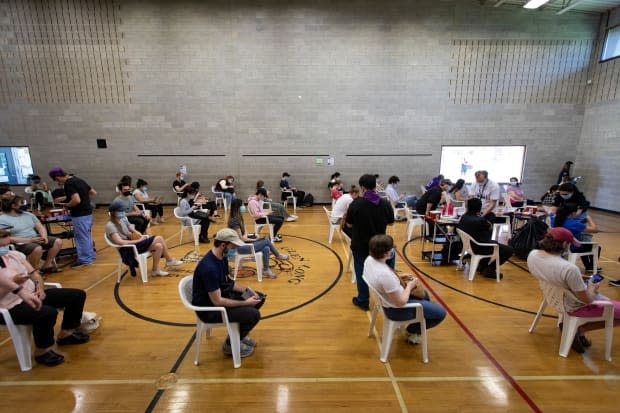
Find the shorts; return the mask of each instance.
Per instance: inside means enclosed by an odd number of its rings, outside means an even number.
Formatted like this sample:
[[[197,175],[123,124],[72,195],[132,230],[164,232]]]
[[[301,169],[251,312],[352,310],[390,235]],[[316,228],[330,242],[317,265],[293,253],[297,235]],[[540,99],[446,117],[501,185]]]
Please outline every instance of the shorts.
[[[36,247],[41,246],[44,251],[50,249],[58,238],[50,236],[47,237],[48,241],[47,244],[29,243],[18,244],[14,244],[16,250],[22,253],[27,256],[28,256],[33,252]]]

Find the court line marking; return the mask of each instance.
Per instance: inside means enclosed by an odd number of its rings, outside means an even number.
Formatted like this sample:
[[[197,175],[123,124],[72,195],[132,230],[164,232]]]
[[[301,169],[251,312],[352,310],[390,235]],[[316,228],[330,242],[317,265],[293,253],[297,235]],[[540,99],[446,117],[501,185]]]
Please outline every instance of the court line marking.
[[[283,377],[261,378],[215,378],[203,379],[179,378],[176,384],[267,384],[276,383],[280,384],[311,383],[341,383],[392,382],[396,383],[401,382],[483,382],[491,380],[503,381],[504,377],[500,375],[494,376],[427,376],[405,377],[391,375],[391,377],[384,376],[352,377]],[[0,382],[0,387],[27,386],[54,386],[77,385],[103,385],[156,384],[158,379],[108,379],[86,380],[42,380],[10,381]],[[513,377],[518,380],[531,382],[542,381],[620,381],[620,375],[571,375],[563,376],[559,375],[543,376],[536,376],[527,375]]]
[[[418,275],[420,280],[435,298],[444,308],[447,312],[462,330],[473,342],[479,349],[487,359],[530,407],[534,412],[541,413],[543,412],[516,381],[474,334],[447,304],[436,292],[430,285],[424,277],[422,277],[418,269],[406,260],[406,259],[400,251],[396,250],[401,259],[412,271]]]

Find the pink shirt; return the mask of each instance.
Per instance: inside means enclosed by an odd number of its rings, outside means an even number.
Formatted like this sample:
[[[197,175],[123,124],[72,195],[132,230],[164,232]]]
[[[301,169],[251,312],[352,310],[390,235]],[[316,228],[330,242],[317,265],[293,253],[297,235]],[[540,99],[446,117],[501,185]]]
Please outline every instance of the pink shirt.
[[[27,269],[25,256],[21,253],[17,251],[10,251],[8,254],[0,258],[4,261],[6,268],[0,268],[0,277],[12,278],[17,273],[22,273],[26,278],[28,275],[28,269]],[[24,301],[19,296],[12,293],[12,292],[0,289],[0,307],[10,309]],[[24,288],[34,293],[35,289],[34,282],[29,279],[23,284]]]

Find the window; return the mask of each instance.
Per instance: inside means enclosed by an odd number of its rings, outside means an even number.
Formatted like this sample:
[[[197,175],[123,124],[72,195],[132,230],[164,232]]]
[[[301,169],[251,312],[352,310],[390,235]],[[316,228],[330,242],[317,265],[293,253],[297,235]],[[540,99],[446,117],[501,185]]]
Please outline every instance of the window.
[[[0,147],[0,182],[7,183],[11,185],[24,185],[28,184],[28,176],[34,173],[28,147]]]
[[[603,46],[601,58],[601,61],[609,60],[620,56],[620,25],[612,28],[608,29]]]
[[[499,183],[508,183],[511,177],[516,177],[521,181],[523,174],[523,168],[526,150],[526,146],[442,146],[440,173],[453,182],[462,177],[468,183],[474,182],[475,178],[474,175],[477,170],[487,170],[489,174],[489,179]]]

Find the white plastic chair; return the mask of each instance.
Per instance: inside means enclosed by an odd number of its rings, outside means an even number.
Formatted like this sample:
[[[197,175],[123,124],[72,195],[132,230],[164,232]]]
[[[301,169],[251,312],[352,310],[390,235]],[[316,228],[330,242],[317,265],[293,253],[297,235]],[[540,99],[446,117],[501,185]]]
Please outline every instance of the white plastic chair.
[[[328,221],[329,228],[328,237],[328,243],[332,244],[333,236],[334,232],[340,228],[340,224],[338,223],[334,224],[332,221],[332,212],[328,210],[324,205],[323,208],[326,214]]]
[[[123,262],[120,256],[120,250],[123,248],[132,248],[134,256],[139,266],[140,275],[143,283],[148,283],[148,266],[147,262],[149,257],[151,254],[147,251],[143,253],[138,253],[137,247],[133,244],[129,245],[121,245],[114,243],[104,232],[104,238],[107,244],[112,247],[117,249],[119,252],[119,258],[117,268],[117,283],[120,283],[121,279]]]
[[[0,308],[0,312],[6,324],[0,326],[7,329],[12,340],[17,356],[21,371],[28,371],[32,369],[32,344],[31,346],[32,329],[31,325],[14,324],[12,318],[8,309],[4,308]],[[45,283],[45,286],[56,288],[61,288],[61,284],[57,283]]]
[[[352,275],[351,283],[356,283],[356,277],[353,260],[353,256],[352,252],[350,248],[351,244],[351,240],[349,236],[343,231],[339,231],[342,239],[345,244],[347,253],[347,260],[346,269],[350,270]]]
[[[287,208],[288,200],[292,200],[294,212],[295,215],[296,213],[297,204],[297,200],[292,190],[284,190],[283,188],[282,193],[287,194],[286,197],[283,202],[283,205],[285,209]]]
[[[403,321],[395,321],[388,318],[384,312],[383,333],[381,347],[380,361],[384,363],[387,362],[392,341],[394,336],[394,332],[401,327],[414,323],[419,323],[421,332],[422,357],[423,363],[428,363],[428,349],[426,325],[425,319],[423,313],[423,308],[421,303],[408,303],[403,308],[415,308],[415,318]],[[376,320],[379,312],[383,312],[384,301],[383,298],[367,280],[364,276],[362,277],[367,284],[373,301],[370,325],[368,332],[369,337],[373,336]]]
[[[592,245],[591,251],[583,252],[573,252],[569,251],[568,253],[567,260],[575,265],[578,257],[592,255],[593,259],[593,272],[597,273],[598,265],[598,260],[600,245],[596,242],[581,242],[582,245]]]
[[[179,245],[181,245],[185,229],[191,229],[193,235],[194,241],[195,246],[198,247],[199,243],[199,237],[201,229],[200,221],[196,219],[189,217],[184,217],[179,215],[179,207],[175,207],[173,211],[174,216],[179,220],[181,225],[180,234]]]
[[[263,218],[267,219],[266,220],[266,223],[258,223],[254,220],[254,232],[258,237],[258,235],[263,227],[267,226],[269,230],[269,236],[271,241],[275,240],[274,239],[274,224],[269,223],[269,217],[267,216]]]
[[[224,192],[218,191],[215,190],[215,186],[211,186],[211,191],[214,195],[216,206],[220,203],[224,209],[226,214],[228,210],[228,204],[227,206],[226,200],[224,196]]]
[[[221,313],[222,322],[218,323],[204,323],[196,314],[196,324],[197,322],[194,344],[195,342],[195,357],[194,364],[199,366],[200,347],[200,343],[203,332],[206,332],[207,338],[210,337],[211,329],[219,327],[226,327],[230,341],[232,351],[233,363],[234,368],[241,368],[240,342],[239,323],[230,323],[228,319],[225,307],[205,307],[195,306],[191,304],[192,301],[193,275],[183,277],[179,283],[179,290],[180,298],[185,307],[194,312],[198,311],[205,312],[217,312]]]
[[[559,314],[559,321],[563,322],[562,334],[560,344],[559,355],[563,357],[567,357],[570,351],[572,343],[579,327],[587,323],[605,321],[605,359],[611,362],[611,352],[613,336],[614,318],[614,307],[612,302],[601,300],[596,300],[592,304],[600,305],[604,307],[603,314],[597,317],[578,317],[569,315],[566,311],[564,305],[564,299],[565,295],[570,295],[574,297],[571,291],[541,279],[539,279],[540,287],[543,294],[543,300],[533,321],[528,331],[532,333],[544,312],[547,305],[552,306]]]
[[[416,227],[421,227],[420,232],[422,237],[424,236],[425,230],[425,221],[422,216],[416,213],[414,214],[412,210],[408,208],[406,208],[407,227],[406,232],[407,230],[407,241],[410,241],[412,238],[413,232]]]
[[[246,243],[245,246],[239,247],[236,248],[234,265],[233,280],[237,279],[238,272],[241,262],[246,261],[254,261],[256,264],[257,281],[262,282],[263,278],[263,256],[262,252],[256,252],[253,243]],[[238,248],[248,248],[249,247],[250,251],[246,253],[240,253]]]
[[[459,256],[459,263],[458,268],[462,268],[463,264],[463,259],[467,253],[470,255],[471,259],[468,278],[471,282],[474,279],[480,260],[484,258],[491,258],[490,263],[495,261],[496,267],[496,279],[498,283],[500,280],[500,270],[499,249],[499,245],[494,243],[480,243],[474,240],[470,235],[458,228],[456,230],[463,244],[463,248]],[[488,255],[474,254],[471,245],[472,243],[478,246],[485,247],[493,247],[493,253]]]

